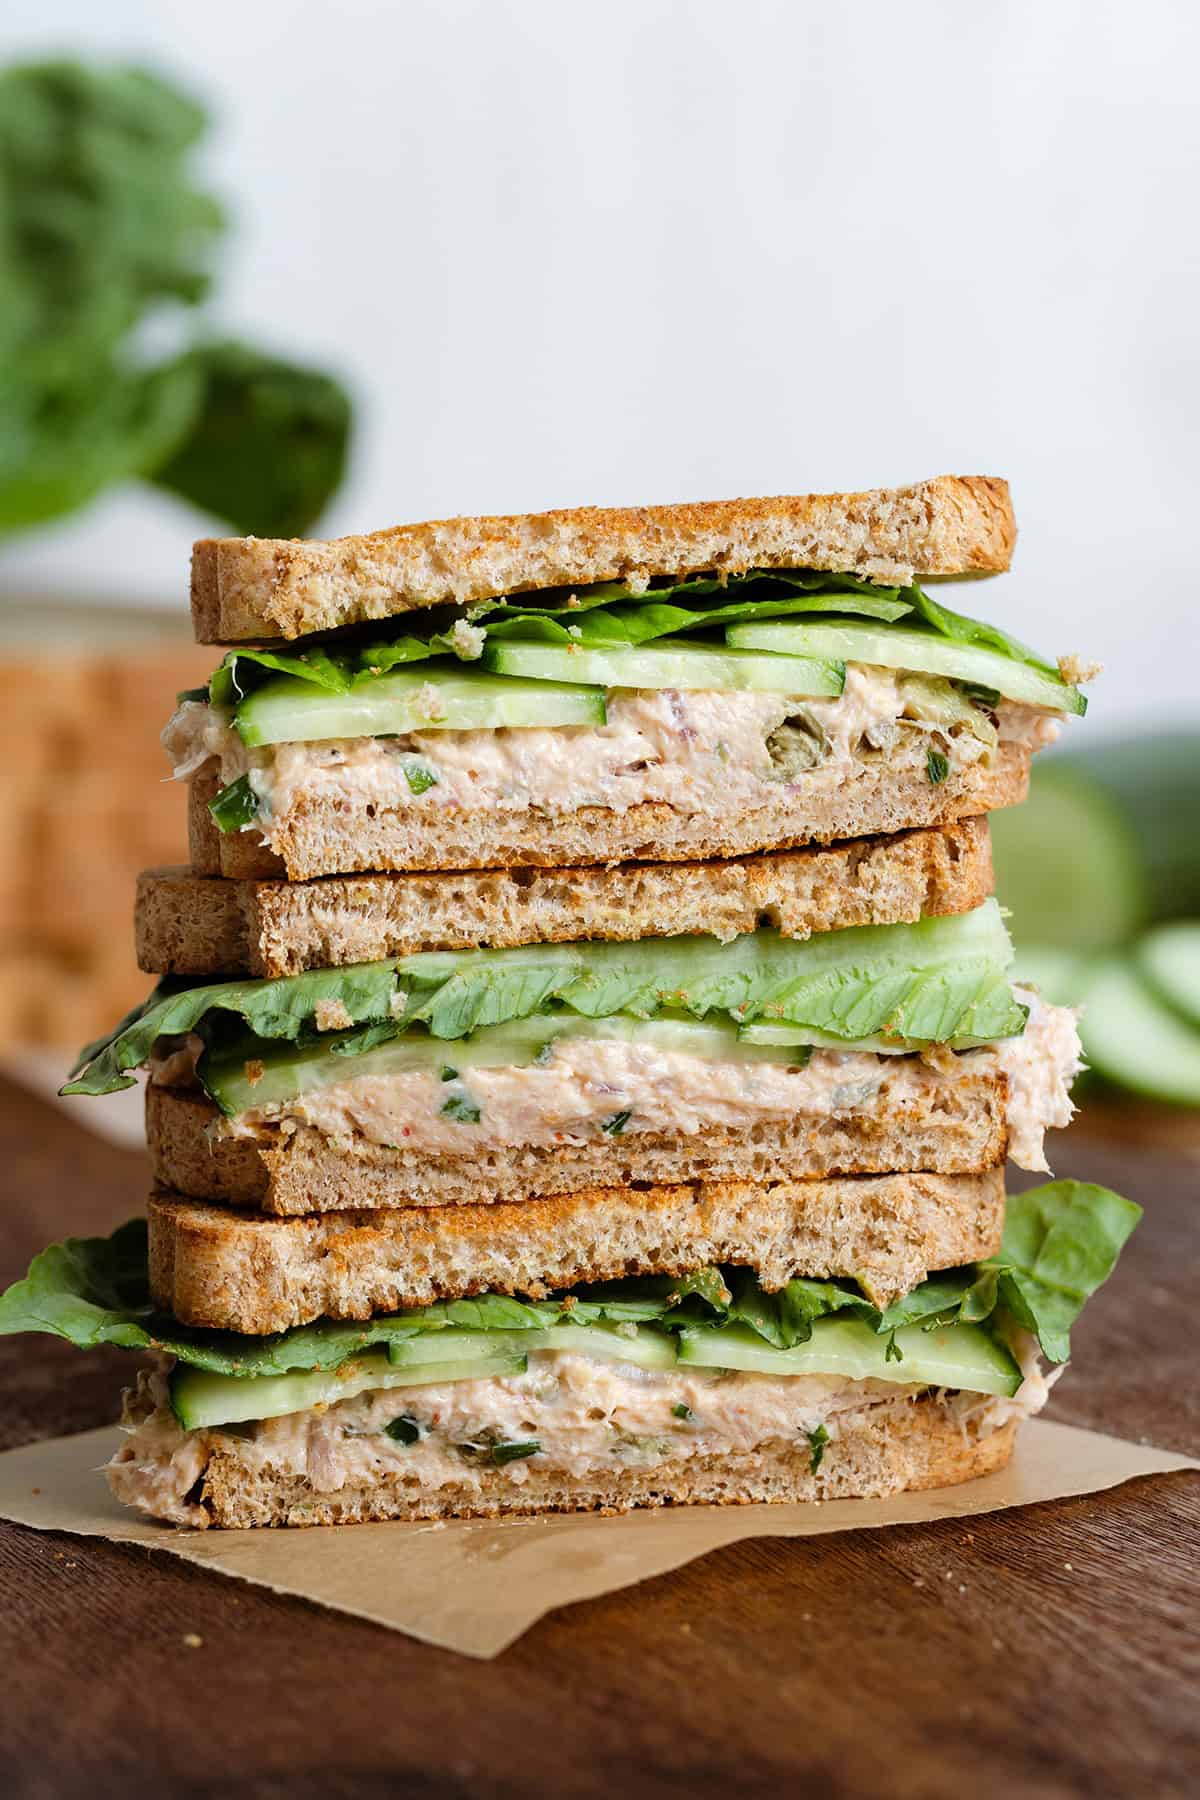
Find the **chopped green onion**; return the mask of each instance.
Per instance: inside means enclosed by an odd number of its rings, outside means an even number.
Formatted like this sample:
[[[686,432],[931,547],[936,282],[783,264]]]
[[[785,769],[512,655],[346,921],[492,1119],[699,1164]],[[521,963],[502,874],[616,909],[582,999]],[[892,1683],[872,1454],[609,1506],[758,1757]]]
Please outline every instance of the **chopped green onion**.
[[[493,1446],[491,1450],[491,1459],[494,1464],[502,1466],[510,1462],[533,1456],[540,1452],[541,1447],[537,1439],[523,1442],[500,1443]]]
[[[403,766],[406,779],[412,795],[419,795],[438,784],[439,779],[436,773],[426,765],[406,762]]]
[[[239,830],[252,823],[258,816],[259,800],[251,784],[249,774],[244,774],[219,792],[209,804],[209,809],[214,821],[223,833],[229,833]]]
[[[481,1117],[481,1108],[467,1096],[454,1095],[447,1099],[440,1109],[441,1114],[465,1123],[478,1123]]]

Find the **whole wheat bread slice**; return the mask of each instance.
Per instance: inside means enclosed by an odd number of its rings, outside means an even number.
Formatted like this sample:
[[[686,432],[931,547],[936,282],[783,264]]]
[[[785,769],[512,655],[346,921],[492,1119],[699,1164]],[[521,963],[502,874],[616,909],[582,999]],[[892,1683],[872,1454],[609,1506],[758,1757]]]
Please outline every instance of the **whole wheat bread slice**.
[[[968,819],[931,830],[725,862],[636,864],[569,870],[507,870],[449,875],[395,874],[327,878],[309,883],[211,878],[182,869],[147,870],[139,877],[135,913],[138,967],[154,974],[282,976],[433,950],[515,946],[599,938],[626,940],[695,933],[726,940],[769,923],[791,938],[856,925],[894,923],[972,910],[993,891],[990,845],[986,819]]]
[[[307,1124],[286,1132],[267,1124],[242,1137],[212,1137],[220,1115],[206,1096],[196,1091],[149,1086],[146,1091],[147,1138],[156,1180],[190,1197],[287,1216],[396,1207],[441,1207],[524,1201],[599,1186],[613,1188],[632,1183],[711,1181],[794,1181],[833,1176],[921,1171],[951,1175],[980,1173],[1002,1164],[1007,1149],[1007,1082],[1004,1073],[964,1067],[952,1080],[927,1089],[905,1105],[894,1101],[840,1116],[797,1115],[785,1122],[763,1121],[743,1132],[725,1128],[693,1135],[640,1131],[581,1145],[474,1150],[462,1157],[437,1157],[351,1135],[329,1138]]]
[[[898,489],[629,508],[583,508],[509,517],[471,517],[434,521],[328,542],[245,538],[200,540],[193,549],[192,610],[196,639],[203,643],[231,643],[276,637],[292,638],[445,602],[465,604],[515,592],[616,580],[642,587],[651,577],[758,568],[802,568],[849,572],[885,583],[906,585],[915,574],[948,576],[1002,572],[1009,567],[1016,534],[1007,483],[997,478],[943,476]]]
[[[290,1473],[266,1462],[236,1433],[212,1430],[190,1434],[202,1454],[186,1515],[191,1527],[311,1526],[402,1519],[445,1519],[578,1511],[623,1512],[639,1507],[867,1498],[958,1484],[1003,1469],[1012,1454],[1015,1426],[1012,1422],[994,1430],[978,1422],[961,1423],[947,1404],[927,1395],[865,1404],[838,1414],[837,1427],[815,1469],[807,1441],[778,1437],[743,1453],[670,1459],[649,1468],[633,1465],[616,1474],[576,1476],[522,1462],[520,1479],[513,1479],[512,1466],[476,1468],[457,1481],[432,1487],[402,1469],[380,1472],[373,1481],[322,1491],[303,1474]],[[162,1483],[147,1485],[139,1472],[137,1437],[128,1438],[105,1473],[116,1499],[152,1511]]]
[[[1022,802],[1028,790],[1030,752],[1025,746],[1003,743],[994,757],[932,784],[925,771],[891,770],[885,762],[869,766],[853,780],[815,798],[781,795],[768,804],[717,818],[684,812],[660,803],[639,804],[622,811],[594,806],[556,814],[534,810],[442,810],[362,804],[352,807],[319,798],[301,798],[265,847],[257,829],[222,834],[207,809],[220,781],[203,769],[190,782],[189,830],[191,869],[198,875],[251,879],[285,876],[292,881],[363,872],[452,871],[726,859],[943,825]]]
[[[584,1282],[644,1274],[678,1275],[722,1261],[752,1268],[772,1292],[796,1276],[855,1278],[881,1306],[913,1288],[930,1270],[957,1266],[993,1255],[1001,1243],[1004,1194],[1003,1171],[980,1175],[894,1175],[769,1184],[734,1183],[595,1189],[555,1198],[452,1208],[421,1207],[280,1219],[235,1212],[159,1190],[148,1203],[150,1282],[155,1302],[185,1324],[262,1335],[327,1317],[350,1319],[490,1291],[538,1296]]]

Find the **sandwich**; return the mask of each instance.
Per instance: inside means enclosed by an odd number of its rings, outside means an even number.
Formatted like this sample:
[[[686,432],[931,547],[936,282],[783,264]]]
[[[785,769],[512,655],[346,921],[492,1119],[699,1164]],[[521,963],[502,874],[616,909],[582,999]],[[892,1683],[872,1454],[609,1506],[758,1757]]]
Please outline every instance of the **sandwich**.
[[[944,824],[1018,802],[1026,792],[1030,755],[1085,706],[1076,662],[1056,663],[934,596],[932,585],[1007,569],[1015,533],[1005,482],[945,477],[905,489],[845,495],[443,521],[324,545],[221,539],[196,546],[191,597],[198,638],[234,644],[206,687],[184,695],[163,736],[177,776],[190,781],[191,865],[196,874],[299,880],[367,872],[548,868],[725,858]]]
[[[1046,1172],[1045,1132],[1068,1123],[1080,1051],[1074,1015],[1012,979],[1012,948],[994,896],[986,812],[1023,797],[1031,754],[1083,707],[1080,663],[1056,664],[933,596],[933,584],[1005,570],[1015,534],[1004,482],[948,477],[906,489],[834,496],[439,522],[328,544],[227,540],[195,546],[192,601],[197,638],[229,647],[206,687],[183,696],[163,740],[191,795],[191,865],[143,874],[135,908],[139,964],[159,981],[147,999],[81,1055],[64,1093],[101,1096],[143,1078],[153,1183],[145,1214],[110,1237],[53,1245],[0,1301],[0,1332],[37,1331],[145,1352],[108,1479],[120,1499],[174,1525],[236,1527],[875,1495],[966,1480],[1004,1466],[1018,1422],[1044,1404],[1083,1304],[1110,1274],[1139,1209],[1103,1188],[1061,1180],[1006,1199],[1005,1164]]]
[[[1007,1223],[991,1254],[928,1278],[883,1307],[852,1281],[799,1277],[773,1289],[742,1268],[697,1267],[686,1278],[635,1278],[576,1287],[538,1301],[491,1293],[347,1322],[329,1320],[260,1337],[186,1326],[162,1312],[151,1293],[145,1223],[136,1219],[107,1239],[69,1240],[39,1255],[26,1278],[0,1298],[0,1332],[50,1331],[86,1349],[108,1343],[152,1354],[125,1400],[126,1439],[107,1472],[117,1498],[158,1518],[191,1528],[321,1524],[665,1505],[867,1497],[970,1480],[1003,1467],[1019,1421],[1038,1411],[1070,1350],[1070,1331],[1085,1301],[1109,1275],[1140,1209],[1103,1188],[1058,1181],[1009,1199]]]
[[[994,898],[977,903],[972,880],[946,883],[940,903],[969,908],[902,923],[845,926],[798,937],[765,925],[722,942],[712,934],[582,940],[494,949],[434,950],[276,977],[199,982],[171,976],[105,1040],[89,1047],[65,1093],[107,1093],[147,1069],[147,1134],[157,1182],[175,1194],[280,1216],[373,1213],[371,1243],[381,1246],[413,1208],[482,1207],[611,1190],[616,1217],[638,1187],[807,1182],[843,1175],[986,1175],[1010,1154],[1027,1168],[1045,1169],[1044,1131],[1067,1123],[1080,1050],[1073,1013],[1010,983],[1011,944]],[[377,1284],[362,1289],[374,1307],[416,1297],[393,1290],[381,1264]],[[606,1254],[631,1267],[632,1245],[618,1233]],[[340,1221],[340,1259],[348,1254],[347,1219]]]

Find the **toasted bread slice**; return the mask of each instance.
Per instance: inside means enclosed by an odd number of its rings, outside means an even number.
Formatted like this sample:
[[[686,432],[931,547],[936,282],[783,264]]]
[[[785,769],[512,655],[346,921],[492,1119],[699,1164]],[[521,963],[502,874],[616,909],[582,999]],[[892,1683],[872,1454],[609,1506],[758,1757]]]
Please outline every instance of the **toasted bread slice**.
[[[330,878],[310,883],[216,879],[181,869],[150,870],[139,877],[135,915],[138,967],[157,974],[288,976],[318,967],[343,966],[424,951],[566,942],[590,938],[629,940],[683,934],[711,934],[724,942],[769,923],[791,938],[858,925],[896,923],[973,910],[993,891],[988,822],[976,817],[926,831],[726,862],[633,864],[572,870],[509,870],[441,876],[393,874]]]
[[[273,637],[291,638],[447,602],[465,604],[515,592],[616,580],[642,585],[652,577],[756,568],[802,568],[850,572],[886,583],[908,584],[914,574],[950,576],[1001,572],[1010,564],[1016,532],[1007,483],[997,478],[944,476],[899,489],[630,508],[584,508],[531,515],[445,519],[330,542],[206,538],[193,547],[192,610],[196,639],[203,643],[233,643]]]
[[[243,1136],[210,1136],[220,1116],[208,1097],[197,1091],[148,1086],[146,1098],[147,1137],[156,1180],[186,1195],[289,1217],[318,1212],[365,1211],[378,1208],[485,1205],[634,1183],[709,1181],[793,1181],[832,1176],[916,1171],[977,1174],[1002,1164],[1007,1150],[1007,1078],[1001,1071],[964,1067],[953,1080],[923,1090],[918,1099],[839,1115],[798,1115],[784,1123],[766,1121],[745,1132],[722,1127],[694,1135],[646,1131],[580,1144],[477,1149],[458,1157],[437,1157],[357,1136],[327,1137],[309,1125],[259,1125]]]
[[[280,1219],[235,1212],[159,1190],[149,1202],[150,1280],[154,1301],[185,1324],[262,1335],[327,1317],[350,1319],[490,1291],[538,1296],[582,1283],[640,1274],[681,1274],[721,1261],[755,1269],[765,1289],[776,1290],[797,1276],[854,1278],[882,1306],[918,1284],[930,1270],[961,1265],[994,1254],[1000,1246],[1004,1197],[1003,1171],[977,1175],[894,1175],[766,1184],[736,1183],[593,1189],[548,1199],[448,1208],[417,1207]]]
[[[222,835],[207,807],[220,784],[208,768],[190,782],[189,828],[191,869],[197,875],[252,879],[286,876],[291,882],[351,873],[548,868],[740,858],[758,853],[941,826],[1023,801],[1029,788],[1030,751],[1022,745],[1006,742],[990,760],[956,772],[935,786],[924,771],[893,770],[884,762],[869,766],[856,778],[819,795],[796,798],[785,792],[768,804],[718,818],[681,811],[660,803],[637,804],[622,811],[593,806],[555,814],[534,809],[427,811],[408,806],[348,805],[324,799],[301,799],[265,844],[256,828]]]
[[[106,1473],[116,1499],[193,1528],[326,1525],[399,1519],[445,1519],[576,1511],[623,1512],[637,1507],[872,1498],[904,1491],[948,1487],[1004,1468],[1012,1453],[1016,1424],[995,1425],[987,1418],[961,1421],[950,1405],[931,1394],[865,1403],[838,1413],[837,1428],[815,1466],[807,1440],[777,1436],[745,1452],[669,1458],[650,1467],[629,1466],[616,1474],[573,1475],[524,1463],[495,1467],[474,1467],[433,1486],[414,1471],[389,1469],[370,1480],[322,1490],[304,1470],[283,1469],[233,1432],[214,1430],[190,1434],[198,1454],[187,1462],[188,1493],[172,1493],[161,1463],[161,1432],[144,1454],[137,1433],[127,1438]]]

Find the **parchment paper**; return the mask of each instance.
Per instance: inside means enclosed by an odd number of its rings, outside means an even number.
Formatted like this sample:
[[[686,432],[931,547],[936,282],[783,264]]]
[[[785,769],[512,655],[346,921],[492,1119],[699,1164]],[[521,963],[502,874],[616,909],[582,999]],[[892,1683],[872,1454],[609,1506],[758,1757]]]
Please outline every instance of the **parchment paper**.
[[[960,1486],[880,1500],[647,1511],[615,1517],[571,1515],[500,1522],[398,1523],[268,1531],[184,1531],[146,1521],[115,1503],[98,1471],[120,1439],[112,1427],[0,1454],[0,1517],[23,1525],[149,1546],[228,1575],[365,1618],[430,1643],[483,1659],[497,1655],[549,1610],[613,1591],[675,1568],[724,1545],[756,1536],[791,1537],[963,1517],[1107,1489],[1140,1475],[1200,1467],[1186,1457],[1053,1422],[1035,1420],[1022,1427],[1014,1457],[1007,1470]]]

